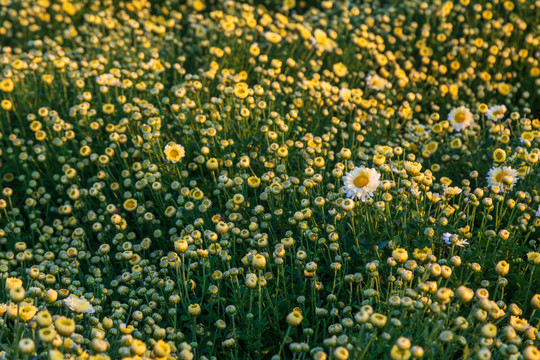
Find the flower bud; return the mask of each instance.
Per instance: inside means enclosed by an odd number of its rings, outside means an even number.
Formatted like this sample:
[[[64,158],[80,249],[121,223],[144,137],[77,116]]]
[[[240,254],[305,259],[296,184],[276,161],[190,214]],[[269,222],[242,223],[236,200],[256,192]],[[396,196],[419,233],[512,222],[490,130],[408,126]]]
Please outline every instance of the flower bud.
[[[467,303],[471,301],[474,295],[474,294],[473,290],[470,289],[462,285],[463,286],[458,287],[456,290],[457,295],[460,301],[464,303]]]
[[[508,274],[509,270],[509,264],[505,261],[503,260],[498,262],[495,269],[498,275],[500,276],[504,276]]]
[[[302,314],[298,311],[292,311],[292,312],[288,314],[286,320],[288,324],[289,325],[295,327],[299,326],[301,323],[303,319],[303,318]]]
[[[253,259],[252,264],[254,268],[261,270],[265,268],[266,264],[266,259],[263,255],[259,254],[258,254],[253,257]]]
[[[19,303],[23,301],[26,295],[24,288],[20,287],[15,287],[17,288],[12,288],[9,292],[9,294],[10,298],[13,303]]]

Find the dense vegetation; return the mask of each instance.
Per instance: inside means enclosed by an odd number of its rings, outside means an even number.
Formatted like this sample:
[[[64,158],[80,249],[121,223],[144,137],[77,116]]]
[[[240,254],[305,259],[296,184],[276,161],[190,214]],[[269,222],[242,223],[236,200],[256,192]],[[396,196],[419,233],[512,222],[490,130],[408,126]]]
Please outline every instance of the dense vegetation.
[[[231,1],[1,0],[0,13],[0,359],[387,359],[540,359],[540,197],[538,159],[540,155],[540,2],[531,0],[381,1],[266,2],[260,6]]]

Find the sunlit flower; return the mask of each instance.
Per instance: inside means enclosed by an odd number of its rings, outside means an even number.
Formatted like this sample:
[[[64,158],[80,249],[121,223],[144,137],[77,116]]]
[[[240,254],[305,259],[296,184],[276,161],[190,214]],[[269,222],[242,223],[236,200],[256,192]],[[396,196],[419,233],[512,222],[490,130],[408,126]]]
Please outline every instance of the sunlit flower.
[[[282,38],[279,34],[272,32],[269,31],[265,33],[265,37],[270,43],[275,44],[279,43],[282,39]]]
[[[22,280],[19,279],[14,277],[10,277],[6,279],[5,288],[7,292],[14,288],[22,287],[23,283]]]
[[[486,178],[488,182],[488,186],[491,187],[498,186],[503,188],[507,186],[511,189],[516,185],[518,178],[518,171],[507,166],[500,167],[494,167],[490,169],[488,173]],[[507,177],[509,182],[510,183],[506,184],[502,181]]]
[[[504,105],[498,105],[491,107],[487,110],[486,115],[488,119],[495,121],[499,120],[504,117],[504,115],[507,110],[506,106]]]
[[[469,245],[468,241],[467,240],[461,239],[457,235],[449,233],[444,233],[443,236],[443,240],[446,244],[451,245],[455,245],[461,247],[465,247],[465,245]]]
[[[454,109],[449,113],[448,118],[454,130],[460,131],[466,128],[472,124],[473,120],[473,115],[469,109],[464,106],[459,107]]]
[[[241,83],[243,82],[236,84],[234,88],[234,93],[237,98],[241,99],[245,99],[249,94],[249,89],[246,83]]]
[[[8,315],[12,318],[17,318],[17,314],[19,314],[19,318],[24,322],[27,322],[31,320],[37,312],[38,308],[30,304],[24,302],[19,305],[14,304],[10,304],[8,307]]]
[[[333,65],[333,70],[335,74],[339,77],[343,77],[348,74],[348,70],[347,66],[340,62]]]
[[[540,196],[537,186],[540,151],[538,32],[534,1],[368,1],[273,1],[141,0],[90,2],[70,0],[0,0],[0,39],[8,39],[0,54],[0,271],[0,343],[0,358],[111,360],[280,357],[346,360],[361,357],[399,359],[465,357],[483,359],[540,360],[536,310],[540,310],[538,233],[540,229]]]
[[[497,162],[504,162],[506,159],[506,152],[502,149],[496,149],[493,153],[493,159]]]
[[[94,307],[91,305],[89,301],[83,298],[80,298],[72,294],[63,300],[66,305],[73,311],[77,313],[94,313],[95,311]]]
[[[345,175],[343,188],[347,196],[353,198],[358,198],[363,202],[372,197],[374,193],[380,185],[380,179],[381,175],[374,169],[361,166],[362,167],[356,167],[350,172]]]
[[[390,87],[390,83],[385,79],[381,77],[378,75],[368,75],[366,78],[366,83],[368,87],[374,90],[380,91],[385,90],[385,89]]]
[[[67,337],[71,335],[75,330],[76,327],[75,322],[73,319],[62,316],[55,320],[55,328],[61,336]]]
[[[181,160],[185,155],[185,150],[183,146],[175,143],[173,142],[169,142],[165,147],[164,152],[167,160],[173,163],[175,163]]]

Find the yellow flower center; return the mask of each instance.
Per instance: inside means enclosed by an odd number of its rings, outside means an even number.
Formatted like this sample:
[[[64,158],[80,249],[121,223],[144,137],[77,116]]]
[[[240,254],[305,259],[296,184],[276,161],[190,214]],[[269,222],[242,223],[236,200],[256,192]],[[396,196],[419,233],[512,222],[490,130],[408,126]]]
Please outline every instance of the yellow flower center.
[[[178,150],[174,149],[173,148],[170,152],[170,156],[173,158],[175,158],[179,156],[179,154]]]
[[[366,186],[369,182],[369,178],[366,176],[362,174],[361,174],[355,178],[353,182],[354,185],[358,188],[362,188]]]
[[[458,113],[455,117],[455,121],[458,123],[463,123],[466,119],[466,115],[463,113]]]
[[[504,172],[500,172],[496,177],[496,181],[500,183],[502,183],[504,177],[507,176],[508,176],[508,174]]]

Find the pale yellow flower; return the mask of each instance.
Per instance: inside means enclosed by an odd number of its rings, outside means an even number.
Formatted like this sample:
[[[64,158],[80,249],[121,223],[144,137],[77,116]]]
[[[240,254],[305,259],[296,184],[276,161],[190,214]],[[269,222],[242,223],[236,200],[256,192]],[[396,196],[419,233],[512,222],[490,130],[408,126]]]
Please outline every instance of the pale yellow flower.
[[[62,301],[73,311],[77,313],[94,313],[95,311],[94,307],[91,305],[89,301],[83,298],[80,298],[72,294]]]

